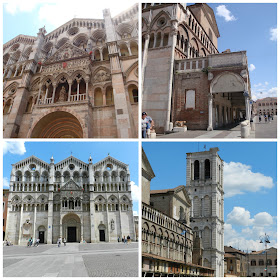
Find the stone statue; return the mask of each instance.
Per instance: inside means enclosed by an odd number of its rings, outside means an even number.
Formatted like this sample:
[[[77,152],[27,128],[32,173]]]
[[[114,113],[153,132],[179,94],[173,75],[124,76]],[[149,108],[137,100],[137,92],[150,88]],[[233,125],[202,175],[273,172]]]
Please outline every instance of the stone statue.
[[[115,228],[115,224],[113,218],[110,223],[111,225],[111,230],[114,230]]]
[[[60,90],[58,102],[63,102],[67,100],[67,94],[66,90],[64,86],[62,86],[61,90]]]

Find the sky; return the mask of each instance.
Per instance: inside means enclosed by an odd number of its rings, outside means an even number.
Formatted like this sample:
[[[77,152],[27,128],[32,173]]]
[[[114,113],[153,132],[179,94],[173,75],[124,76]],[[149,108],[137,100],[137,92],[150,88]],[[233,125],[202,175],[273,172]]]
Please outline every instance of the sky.
[[[204,144],[208,150],[212,147],[218,147],[220,151],[218,153],[222,160],[224,160],[224,189],[225,193],[224,206],[225,236],[225,245],[231,246],[245,251],[250,250],[263,250],[263,244],[259,244],[259,237],[265,233],[270,236],[271,246],[276,247],[277,232],[276,216],[277,218],[277,152],[276,143],[272,142],[172,142],[161,142],[153,143],[144,142],[142,145],[156,177],[151,182],[151,189],[163,189],[174,188],[180,185],[186,185],[186,153],[193,152],[204,151]]]
[[[273,3],[225,3],[210,3],[209,5],[214,11],[220,35],[218,39],[218,47],[219,53],[229,48],[232,52],[247,50],[248,65],[251,85],[252,100],[256,100],[260,98],[273,97],[277,97],[277,9],[277,4]]]
[[[110,156],[124,163],[129,165],[134,214],[138,215],[138,210],[140,195],[138,176],[138,142],[59,142],[35,142],[13,141],[5,141],[3,148],[3,175],[4,179],[3,184],[4,188],[9,188],[9,181],[12,168],[11,165],[28,157],[33,155],[46,162],[49,163],[52,155],[56,163],[72,155],[86,163],[91,155],[94,164],[107,157],[109,152]]]
[[[250,76],[252,96],[253,100],[270,96],[274,98],[277,94],[277,60],[276,56],[277,50],[277,43],[276,39],[277,27],[277,9],[275,3],[250,4],[240,3],[227,4],[219,3],[210,3],[209,5],[214,11],[220,34],[218,41],[218,47],[219,53],[230,48],[232,52],[236,51],[247,50],[248,64],[250,72]],[[126,5],[129,1],[123,1],[121,6],[119,1],[83,1],[83,5],[77,5],[75,1],[58,1],[46,3],[40,3],[40,1],[28,0],[30,1],[14,1],[4,4],[3,15],[3,24],[4,28],[3,41],[5,43],[20,34],[36,36],[39,28],[45,26],[48,33],[75,17],[80,18],[95,18],[99,19],[103,18],[102,9],[110,7],[112,17],[123,11],[131,5]]]

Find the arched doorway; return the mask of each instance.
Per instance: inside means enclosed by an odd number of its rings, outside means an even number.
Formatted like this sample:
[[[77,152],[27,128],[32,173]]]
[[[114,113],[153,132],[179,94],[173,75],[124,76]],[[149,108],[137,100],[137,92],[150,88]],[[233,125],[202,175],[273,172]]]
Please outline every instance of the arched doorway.
[[[101,242],[105,242],[106,240],[106,233],[105,235],[106,231],[106,228],[104,224],[100,224],[98,227],[99,231],[99,241]]]
[[[71,213],[63,217],[62,222],[62,239],[66,238],[66,241],[69,242],[80,242],[81,238],[81,224],[80,219],[77,214]]]
[[[42,118],[35,126],[31,134],[31,138],[83,138],[83,131],[80,123],[78,119],[70,113],[62,111],[54,112],[47,115]]]
[[[46,238],[45,234],[46,228],[43,226],[39,226],[38,229],[38,237],[40,241],[38,242],[41,243],[45,243],[45,238]]]

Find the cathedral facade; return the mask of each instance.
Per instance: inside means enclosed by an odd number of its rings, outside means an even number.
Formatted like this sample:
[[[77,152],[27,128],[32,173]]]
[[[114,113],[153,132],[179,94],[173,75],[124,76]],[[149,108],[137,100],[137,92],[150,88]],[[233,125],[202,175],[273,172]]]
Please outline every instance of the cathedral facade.
[[[171,130],[175,127],[186,126],[191,129],[204,129],[210,130],[245,119],[250,119],[251,111],[250,105],[251,93],[247,58],[246,51],[231,52],[229,49],[221,53],[218,50],[218,39],[220,35],[214,13],[210,6],[202,3],[187,6],[179,3],[143,3],[142,8],[142,48],[143,52],[142,75],[143,92],[142,97],[142,109],[150,115],[155,123],[155,129],[157,133],[163,133]]]
[[[94,164],[92,158],[86,163],[72,156],[55,164],[53,156],[48,164],[34,155],[12,165],[8,203],[6,230],[5,238],[14,244],[25,245],[30,237],[39,238],[41,243],[53,244],[57,242],[58,238],[64,238],[69,242],[116,242],[124,236],[130,236],[131,240],[135,240],[135,230],[133,216],[130,177],[129,166],[109,156]]]
[[[45,28],[41,28],[36,36],[19,35],[6,43],[3,48],[3,62],[4,96],[3,100],[4,116],[3,121],[5,138],[137,138],[138,124],[138,4],[135,5],[116,16],[112,18],[108,9],[103,11],[103,19],[73,19],[47,34]]]

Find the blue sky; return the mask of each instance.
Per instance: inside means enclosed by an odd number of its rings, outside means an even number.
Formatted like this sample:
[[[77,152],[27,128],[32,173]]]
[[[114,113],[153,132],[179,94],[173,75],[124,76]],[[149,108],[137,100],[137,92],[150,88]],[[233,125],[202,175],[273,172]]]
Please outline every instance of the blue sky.
[[[253,99],[263,98],[269,96],[277,96],[277,44],[276,39],[277,17],[277,3],[252,3],[248,4],[242,3],[225,4],[217,3],[208,4],[214,11],[220,34],[218,41],[218,47],[219,53],[229,48],[232,52],[235,51],[247,50],[248,64],[250,71],[250,76]]]
[[[138,142],[34,142],[12,141],[6,141],[4,145],[3,171],[4,183],[4,188],[7,187],[11,172],[12,164],[33,155],[43,160],[49,164],[51,156],[53,155],[56,163],[70,156],[72,151],[73,156],[87,163],[90,155],[91,155],[94,164],[108,156],[108,152],[113,157],[122,162],[129,165],[129,169],[130,171],[132,184],[133,210],[138,212],[138,202],[140,193],[138,185]]]
[[[250,70],[250,76],[252,91],[252,97],[254,100],[260,98],[277,95],[277,73],[276,64],[277,60],[276,56],[277,50],[276,34],[277,20],[277,3],[254,4],[234,3],[232,4],[212,3],[208,5],[214,10],[220,34],[218,41],[218,50],[221,52],[227,49],[234,51],[247,50],[248,63]],[[58,1],[54,3],[39,3],[35,1],[23,1],[21,2],[5,4],[3,11],[3,24],[4,28],[3,37],[3,42],[5,43],[20,34],[36,36],[39,28],[45,25],[48,33],[75,17],[80,18],[102,18],[102,9],[109,7],[113,17],[130,6],[119,5],[119,1],[84,1],[82,5],[76,5],[76,2],[70,2]]]
[[[197,142],[171,142],[147,143],[141,143],[148,158],[156,176],[151,183],[151,189],[161,189],[172,188],[182,185],[186,185],[186,153],[191,152],[203,151],[205,144],[208,151],[212,146],[220,148],[219,155],[224,161],[224,187],[225,193],[224,208],[225,230],[225,245],[228,245],[245,250],[263,249],[258,240],[259,236],[266,232],[271,238],[271,245],[276,247],[276,240],[277,192],[277,158],[276,143],[272,142]]]

